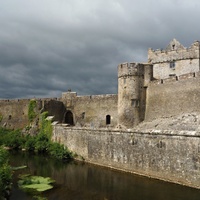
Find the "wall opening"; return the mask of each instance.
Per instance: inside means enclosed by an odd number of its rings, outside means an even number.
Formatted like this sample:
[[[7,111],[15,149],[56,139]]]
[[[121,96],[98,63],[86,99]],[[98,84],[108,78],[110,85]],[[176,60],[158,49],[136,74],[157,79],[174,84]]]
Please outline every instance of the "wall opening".
[[[85,117],[85,113],[84,111],[81,115],[82,119],[86,118]]]
[[[73,115],[71,111],[67,111],[65,114],[64,121],[64,123],[71,125],[74,125]]]
[[[106,125],[112,124],[111,123],[111,116],[110,115],[106,115]]]
[[[137,99],[131,99],[131,106],[135,108],[139,107],[140,103],[141,102]]]
[[[175,61],[171,62],[170,63],[170,68],[173,69],[175,68]]]

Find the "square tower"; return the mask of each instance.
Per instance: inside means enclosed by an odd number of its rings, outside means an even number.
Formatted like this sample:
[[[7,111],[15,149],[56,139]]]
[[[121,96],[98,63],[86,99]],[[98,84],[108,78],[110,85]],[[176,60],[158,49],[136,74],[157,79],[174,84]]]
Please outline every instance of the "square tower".
[[[199,48],[200,50],[200,45],[199,41],[194,42],[189,48],[184,47],[182,44],[175,39],[173,39],[169,44],[165,50],[155,50],[149,49],[148,52],[148,62],[153,65],[153,70],[154,78],[157,79],[164,79],[168,78],[172,76],[179,76],[185,74],[191,73],[198,72],[200,68],[200,63],[199,61],[200,57],[200,53]]]

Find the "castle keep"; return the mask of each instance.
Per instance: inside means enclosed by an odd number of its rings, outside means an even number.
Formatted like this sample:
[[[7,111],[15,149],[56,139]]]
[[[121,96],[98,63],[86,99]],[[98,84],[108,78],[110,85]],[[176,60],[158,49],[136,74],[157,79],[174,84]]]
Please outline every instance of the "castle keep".
[[[36,112],[48,111],[49,115],[54,116],[54,128],[52,140],[62,143],[67,146],[71,150],[82,156],[88,162],[113,168],[156,178],[193,187],[200,188],[200,88],[200,44],[197,40],[188,49],[182,45],[174,38],[165,49],[156,50],[148,49],[148,61],[145,63],[123,63],[118,65],[118,94],[79,96],[74,92],[69,91],[62,93],[61,97],[53,99],[36,99],[37,103]],[[28,107],[30,100],[26,99],[18,100],[0,100],[0,125],[9,128],[24,128],[28,123]]]
[[[120,128],[133,128],[141,122],[144,121],[150,121],[156,118],[161,118],[173,116],[177,116],[180,114],[185,113],[185,109],[189,109],[188,106],[182,107],[188,103],[194,106],[195,108],[190,107],[190,112],[194,112],[197,108],[196,102],[193,96],[197,97],[198,94],[195,92],[189,95],[191,91],[198,87],[198,80],[200,65],[200,44],[198,41],[193,43],[190,48],[186,48],[177,41],[178,40],[173,39],[165,50],[155,50],[149,49],[148,54],[148,63],[123,63],[118,65],[118,95],[77,96],[74,92],[67,92],[62,94],[62,101],[73,118],[73,125],[76,125],[86,127],[93,127],[100,128],[105,127]],[[194,99],[189,102],[187,100],[191,98]],[[179,98],[181,93],[183,97]]]

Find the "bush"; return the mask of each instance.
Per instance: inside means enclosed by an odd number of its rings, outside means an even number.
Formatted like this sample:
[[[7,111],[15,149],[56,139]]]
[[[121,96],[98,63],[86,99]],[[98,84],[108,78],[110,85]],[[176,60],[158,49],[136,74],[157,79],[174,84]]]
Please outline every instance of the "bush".
[[[21,131],[19,130],[10,130],[1,128],[0,131],[0,145],[4,145],[11,148],[16,149],[21,149],[25,141],[25,139],[21,133]]]
[[[21,132],[20,130],[10,130],[2,128],[0,128],[0,145],[4,145],[13,149],[20,149],[24,148],[28,151],[35,151],[39,153],[45,153],[50,155],[53,157],[60,159],[70,159],[73,157],[71,152],[66,148],[62,145],[58,143],[52,143],[51,141],[52,133],[52,129],[51,120],[47,120],[48,112],[45,112],[40,115],[39,127],[40,126],[39,132],[38,134],[34,136],[28,135],[24,136]]]
[[[40,133],[35,137],[35,150],[40,153],[48,153],[48,149],[50,144],[50,140],[47,135]]]
[[[51,143],[50,147],[49,148],[49,154],[53,157],[58,159],[67,160],[72,159],[72,153],[67,149],[69,148],[65,148],[64,145],[62,145],[58,143]]]
[[[0,123],[3,119],[3,116],[0,112]]]
[[[11,168],[8,164],[8,152],[1,147],[0,148],[0,200],[2,196],[3,197],[8,197],[8,191],[10,190],[12,177],[12,172]]]
[[[27,135],[25,139],[25,141],[24,148],[28,151],[34,151],[35,149],[36,141],[35,137],[28,135]]]

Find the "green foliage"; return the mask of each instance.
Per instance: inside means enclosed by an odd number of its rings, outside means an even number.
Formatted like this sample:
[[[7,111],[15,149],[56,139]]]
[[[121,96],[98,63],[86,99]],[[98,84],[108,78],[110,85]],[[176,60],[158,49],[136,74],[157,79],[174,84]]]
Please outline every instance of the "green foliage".
[[[30,100],[28,110],[28,116],[29,122],[33,122],[33,121],[36,117],[37,115],[35,111],[37,104],[36,100]]]
[[[25,139],[25,141],[24,148],[28,151],[34,151],[35,149],[36,140],[35,137],[28,135],[27,135]]]
[[[52,130],[51,120],[47,120],[48,114],[48,112],[44,112],[40,114],[39,125],[39,130],[40,128],[39,134],[46,135],[47,135],[47,137],[51,138],[52,134],[52,132],[53,128]]]
[[[21,149],[25,141],[25,139],[22,135],[20,130],[10,130],[2,128],[0,128],[0,145],[4,145],[11,148],[16,149]]]
[[[51,143],[50,147],[49,148],[49,154],[53,157],[57,158],[58,159],[67,160],[72,159],[72,153],[67,149],[69,148],[63,147],[65,146],[58,143]]]
[[[35,191],[42,192],[53,188],[53,186],[51,184],[55,182],[55,181],[48,177],[35,176],[25,175],[23,176],[21,176],[21,180],[18,181],[18,183],[19,187],[25,190],[30,189],[37,190]]]
[[[5,165],[8,161],[8,152],[4,149],[2,148],[4,147],[0,147],[0,166],[3,166],[4,163]]]
[[[0,200],[2,196],[3,197],[6,197],[7,195],[7,190],[10,190],[12,177],[12,172],[11,168],[8,164],[8,152],[1,147],[0,148]]]
[[[50,140],[46,134],[40,133],[35,137],[36,142],[35,145],[35,150],[39,153],[48,153],[49,146],[50,144]]]
[[[3,119],[3,116],[0,112],[0,123]]]

